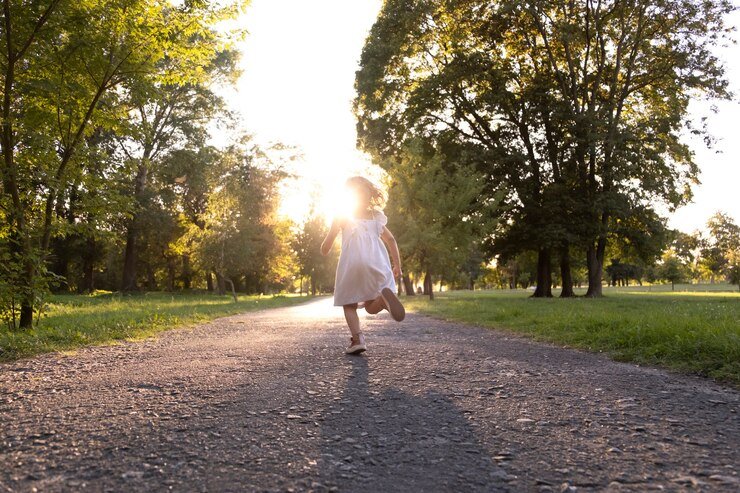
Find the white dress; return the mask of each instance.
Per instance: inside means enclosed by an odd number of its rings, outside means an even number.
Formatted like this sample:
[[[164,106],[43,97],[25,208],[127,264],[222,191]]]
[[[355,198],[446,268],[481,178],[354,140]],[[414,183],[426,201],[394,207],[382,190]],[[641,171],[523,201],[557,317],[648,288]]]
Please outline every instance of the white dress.
[[[372,219],[360,219],[352,218],[346,219],[341,229],[342,245],[336,273],[334,296],[334,306],[340,306],[372,300],[378,297],[382,289],[387,288],[395,291],[396,287],[388,252],[380,237],[387,220],[386,216],[382,212],[374,211]]]

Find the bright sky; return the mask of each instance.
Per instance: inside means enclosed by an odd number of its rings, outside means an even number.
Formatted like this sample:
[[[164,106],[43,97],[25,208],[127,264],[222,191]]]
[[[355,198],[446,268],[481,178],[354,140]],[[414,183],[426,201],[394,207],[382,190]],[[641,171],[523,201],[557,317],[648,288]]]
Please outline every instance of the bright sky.
[[[283,211],[296,219],[308,214],[312,194],[320,198],[319,210],[328,212],[332,205],[329,198],[351,174],[368,174],[377,179],[381,172],[371,165],[368,158],[356,150],[355,120],[350,106],[354,96],[354,77],[365,38],[382,4],[382,0],[253,0],[242,21],[250,33],[243,45],[243,74],[235,93],[228,95],[233,110],[242,114],[247,129],[260,143],[280,142],[298,147],[303,155],[293,170],[299,177],[284,192]],[[707,150],[700,140],[692,143],[700,169],[702,185],[696,187],[694,203],[684,207],[670,217],[670,225],[685,231],[701,228],[712,213],[720,209],[740,221],[740,201],[735,195],[740,184],[740,105],[736,96],[735,101],[716,103],[719,113],[712,114],[705,103],[693,105],[696,116],[707,114],[710,132],[719,140],[714,150]],[[740,95],[740,48],[736,45],[722,50],[720,54],[728,63],[728,73],[733,90]],[[740,28],[740,13],[736,12],[731,19]]]

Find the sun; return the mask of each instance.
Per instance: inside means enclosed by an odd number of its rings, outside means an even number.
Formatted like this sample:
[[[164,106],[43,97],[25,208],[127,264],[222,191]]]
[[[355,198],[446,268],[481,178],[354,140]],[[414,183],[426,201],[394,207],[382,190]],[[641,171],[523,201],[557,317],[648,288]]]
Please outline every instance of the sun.
[[[323,217],[328,226],[334,218],[348,217],[356,209],[358,199],[346,185],[347,179],[353,176],[364,176],[380,186],[387,180],[387,174],[378,166],[373,164],[368,156],[354,149],[350,153],[335,149],[335,155],[313,155],[309,152],[304,153],[302,159],[294,162],[294,167],[288,170],[292,177],[283,182],[280,192],[281,199],[278,214],[291,220],[297,224],[302,224],[313,215]]]
[[[335,218],[347,217],[355,210],[358,199],[345,185],[347,177],[339,176],[329,180],[314,180],[307,177],[298,177],[285,183],[281,193],[281,202],[279,210],[279,214],[290,219],[300,225],[312,216],[323,217],[327,225]]]

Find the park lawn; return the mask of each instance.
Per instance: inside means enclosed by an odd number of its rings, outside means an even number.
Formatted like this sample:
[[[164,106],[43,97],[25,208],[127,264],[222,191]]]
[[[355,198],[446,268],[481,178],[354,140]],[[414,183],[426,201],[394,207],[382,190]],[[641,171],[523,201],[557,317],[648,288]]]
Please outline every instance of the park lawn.
[[[245,312],[292,305],[304,302],[310,298],[297,296],[239,296],[236,303],[231,296],[217,296],[212,294],[154,293],[126,295],[108,293],[95,295],[60,295],[52,297],[38,327],[28,330],[9,331],[7,327],[0,326],[0,361],[8,361],[54,351],[70,351],[84,346],[114,343],[118,341],[145,339],[165,330],[192,325],[219,317]]]
[[[410,310],[440,318],[511,331],[540,340],[609,354],[614,360],[659,366],[702,375],[740,386],[740,295],[736,292],[679,292],[627,289],[606,289],[603,299],[532,299],[527,291],[458,291],[437,294],[432,302],[427,297],[403,298]]]

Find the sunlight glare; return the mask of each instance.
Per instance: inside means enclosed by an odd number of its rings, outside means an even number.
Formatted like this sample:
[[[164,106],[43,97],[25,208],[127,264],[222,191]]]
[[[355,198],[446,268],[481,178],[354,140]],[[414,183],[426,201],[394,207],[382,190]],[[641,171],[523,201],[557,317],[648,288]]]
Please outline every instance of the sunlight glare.
[[[345,186],[345,182],[352,174],[346,176],[338,176],[331,179],[315,180],[307,176],[297,177],[286,184],[281,194],[282,198],[279,214],[283,215],[300,224],[313,215],[323,217],[328,225],[336,218],[342,218],[349,217],[356,208],[358,203],[358,196]],[[377,170],[367,171],[364,175],[377,175]]]

